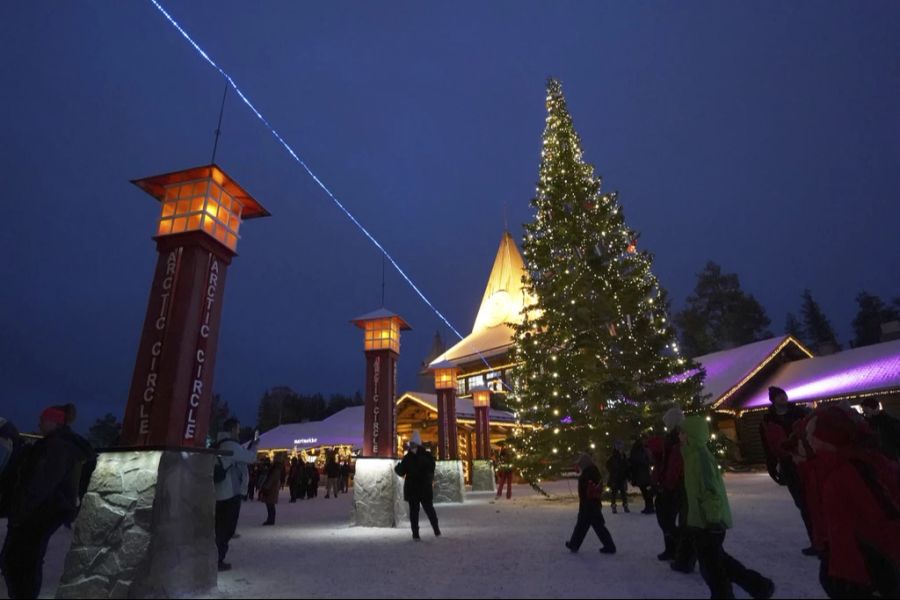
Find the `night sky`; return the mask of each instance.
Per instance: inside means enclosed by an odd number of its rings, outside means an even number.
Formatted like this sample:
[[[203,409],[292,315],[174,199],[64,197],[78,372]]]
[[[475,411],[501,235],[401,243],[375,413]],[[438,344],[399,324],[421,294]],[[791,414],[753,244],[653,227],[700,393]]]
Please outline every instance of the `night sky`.
[[[165,6],[233,77],[318,174],[387,248],[462,333],[470,330],[504,225],[504,205],[512,233],[519,239],[537,177],[547,75],[560,78],[586,154],[609,190],[618,190],[628,224],[642,233],[640,245],[656,254],[655,271],[679,309],[706,260],[716,260],[764,303],[777,334],[808,286],[847,344],[858,291],[900,297],[900,109],[900,2],[452,2],[192,2]],[[152,235],[160,206],[128,180],[208,163],[224,83],[148,1],[110,2],[4,2],[0,7],[0,175],[4,197],[0,233],[0,413],[30,429],[41,406],[72,400],[80,406],[79,430],[106,412],[123,414],[156,256]],[[286,384],[301,392],[350,393],[363,388],[362,334],[348,320],[381,305],[381,257],[232,93],[228,98],[217,162],[274,214],[246,224],[228,277],[215,387],[245,421],[254,421],[257,401],[266,388]],[[401,350],[401,388],[408,389],[437,329],[448,341],[451,335],[394,272],[388,272],[386,305],[411,322]]]

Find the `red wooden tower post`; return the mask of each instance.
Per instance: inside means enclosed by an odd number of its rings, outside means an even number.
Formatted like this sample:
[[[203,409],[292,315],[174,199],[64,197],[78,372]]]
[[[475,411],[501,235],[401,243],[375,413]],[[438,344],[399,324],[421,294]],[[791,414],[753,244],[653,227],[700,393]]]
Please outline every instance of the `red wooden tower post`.
[[[159,254],[122,428],[122,443],[127,446],[205,447],[212,394],[213,376],[227,269],[235,255],[242,220],[270,215],[265,209],[219,167],[214,164],[137,180],[132,182],[162,203],[162,208],[155,238]]]
[[[485,387],[472,388],[473,405],[475,414],[475,449],[474,458],[478,460],[487,460],[491,458],[490,445],[490,415],[489,417],[491,390]]]
[[[397,395],[397,368],[400,346],[400,330],[410,330],[409,325],[399,316],[384,309],[381,309],[354,319],[353,323],[365,331],[364,345],[366,360],[366,384],[363,451],[362,456],[368,458],[395,458],[397,444],[395,399]]]
[[[435,389],[437,397],[438,413],[438,456],[440,460],[459,460],[459,454],[456,403],[458,367],[448,361],[435,364],[431,366],[435,375]]]

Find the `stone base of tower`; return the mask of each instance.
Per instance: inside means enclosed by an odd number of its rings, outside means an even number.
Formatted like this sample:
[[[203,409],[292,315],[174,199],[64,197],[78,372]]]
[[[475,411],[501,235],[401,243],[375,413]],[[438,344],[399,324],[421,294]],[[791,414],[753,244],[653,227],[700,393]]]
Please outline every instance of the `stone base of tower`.
[[[472,464],[472,492],[490,491],[494,491],[496,486],[495,478],[495,474],[492,462],[489,460],[474,460]]]
[[[215,494],[213,481],[214,453],[170,450],[130,450],[101,454],[74,528],[73,542],[65,561],[64,572],[57,590],[57,598],[162,598],[204,595],[215,591],[217,583],[217,559],[215,541]]]
[[[434,482],[434,503],[460,503],[464,502],[465,490],[464,474],[462,461],[458,460],[437,460]]]
[[[403,498],[403,479],[396,475],[394,468],[397,463],[396,459],[380,458],[357,458],[353,486],[353,507],[350,521],[353,526],[370,527],[396,527],[407,518],[407,508]]]

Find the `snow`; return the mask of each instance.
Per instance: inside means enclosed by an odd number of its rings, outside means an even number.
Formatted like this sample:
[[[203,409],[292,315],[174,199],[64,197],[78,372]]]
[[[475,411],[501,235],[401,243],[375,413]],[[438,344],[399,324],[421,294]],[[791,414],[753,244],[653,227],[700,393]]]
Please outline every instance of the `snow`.
[[[563,545],[574,525],[577,506],[573,479],[547,484],[554,497],[547,501],[526,486],[514,486],[513,500],[496,500],[491,492],[468,494],[465,505],[436,505],[443,536],[435,539],[422,514],[422,542],[412,542],[408,525],[393,530],[349,527],[350,494],[334,499],[317,498],[290,504],[282,497],[275,527],[262,527],[266,508],[259,502],[244,503],[238,530],[241,537],[232,542],[228,558],[235,569],[220,576],[218,598],[259,597],[402,597],[637,597],[686,598],[709,597],[701,576],[676,574],[655,558],[663,545],[655,517],[639,514],[639,499],[632,498],[633,513],[612,515],[607,505],[603,513],[620,552],[614,556],[599,555],[597,537],[590,532],[579,554],[572,555]],[[764,473],[726,475],[736,527],[729,532],[724,546],[734,557],[776,581],[776,597],[824,598],[817,579],[818,560],[802,556],[799,549],[807,545],[803,525],[786,489],[776,486]],[[52,539],[46,565],[44,597],[52,597],[71,535],[65,531]],[[748,597],[738,588],[734,589],[737,597]]]

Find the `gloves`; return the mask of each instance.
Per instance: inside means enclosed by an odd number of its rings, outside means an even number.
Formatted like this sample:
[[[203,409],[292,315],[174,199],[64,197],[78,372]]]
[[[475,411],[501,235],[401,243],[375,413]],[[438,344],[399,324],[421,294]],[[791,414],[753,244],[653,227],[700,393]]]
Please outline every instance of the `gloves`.
[[[776,467],[775,469],[770,469],[769,472],[770,477],[779,485],[782,486],[787,485],[783,477]]]
[[[726,531],[726,527],[723,523],[719,522],[720,523],[712,523],[707,526],[707,528],[710,532],[718,534],[724,533]]]

